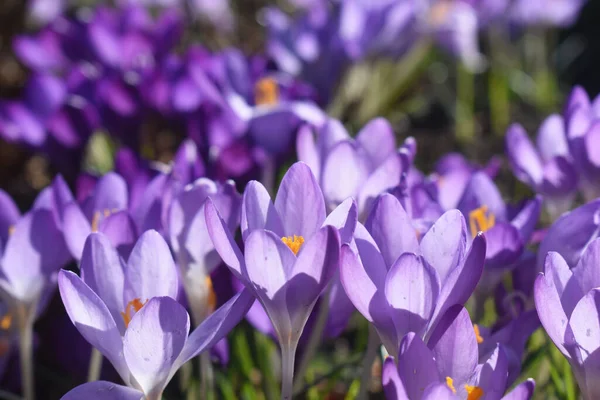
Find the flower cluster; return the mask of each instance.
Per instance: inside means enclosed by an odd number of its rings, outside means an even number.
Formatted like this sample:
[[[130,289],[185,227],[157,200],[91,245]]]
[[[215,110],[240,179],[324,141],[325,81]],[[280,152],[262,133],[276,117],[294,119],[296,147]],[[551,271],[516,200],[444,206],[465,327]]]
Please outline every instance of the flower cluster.
[[[82,9],[56,0],[35,0],[28,3],[29,16],[44,26],[13,38],[14,55],[30,72],[20,97],[0,101],[0,134],[4,140],[45,155],[58,172],[26,208],[14,193],[0,190],[0,381],[30,400],[47,388],[36,376],[38,358],[58,359],[64,354],[81,356],[83,362],[63,362],[73,380],[54,389],[62,399],[274,398],[281,383],[281,399],[335,397],[339,392],[363,400],[371,390],[392,399],[528,400],[535,397],[537,379],[545,396],[576,398],[576,384],[584,400],[600,397],[600,231],[600,154],[595,136],[600,130],[600,102],[576,86],[561,113],[552,114],[541,123],[535,146],[522,124],[506,125],[505,148],[511,175],[507,180],[502,156],[491,156],[485,165],[470,161],[460,152],[446,152],[436,160],[419,135],[401,135],[396,119],[370,115],[359,125],[338,84],[371,63],[407,61],[418,48],[436,43],[473,71],[482,71],[488,63],[479,49],[480,34],[514,29],[516,33],[572,24],[584,4],[584,0],[483,0],[292,0],[293,14],[276,7],[262,8],[257,19],[266,27],[265,54],[249,54],[226,44],[216,51],[194,43],[194,30],[210,23],[220,39],[235,32],[237,3],[225,1],[124,1]],[[99,151],[91,137],[109,136],[109,170],[100,172],[88,152]],[[154,142],[164,129],[172,142],[169,157],[159,157]],[[518,180],[528,186],[518,196],[507,196],[506,186]],[[45,338],[50,324],[62,339]]]

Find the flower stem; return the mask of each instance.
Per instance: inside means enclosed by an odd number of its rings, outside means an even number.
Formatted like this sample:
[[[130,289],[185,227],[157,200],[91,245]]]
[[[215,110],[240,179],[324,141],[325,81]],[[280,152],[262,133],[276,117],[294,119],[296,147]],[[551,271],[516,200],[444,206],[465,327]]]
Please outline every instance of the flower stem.
[[[99,380],[101,372],[103,357],[101,353],[96,348],[92,348],[92,352],[91,353],[87,381],[91,382]]]
[[[471,144],[475,138],[476,128],[474,111],[475,93],[475,86],[474,80],[475,76],[472,72],[468,70],[466,66],[461,63],[457,64],[457,77],[456,88],[457,92],[455,121],[457,139],[463,144]]]
[[[508,66],[506,61],[507,53],[504,34],[499,27],[491,27],[489,34],[489,43],[491,55],[491,64],[489,72],[489,91],[488,89],[491,121],[492,128],[495,134],[501,137],[503,136],[507,127],[510,122],[510,97],[509,82],[507,70]]]
[[[20,354],[21,376],[24,399],[27,400],[35,400],[35,385],[34,376],[33,353],[33,325],[32,310],[36,307],[28,307],[24,305],[17,306],[16,314],[19,330],[19,346]]]
[[[369,325],[368,343],[363,360],[359,392],[356,398],[358,400],[368,399],[368,395],[369,383],[372,377],[372,366],[377,356],[377,351],[380,344],[380,340],[378,335],[373,326]]]
[[[210,351],[206,351],[199,355],[200,369],[201,388],[202,398],[206,400],[211,400],[215,398],[214,393],[214,378],[213,367],[211,361],[210,355]]]
[[[294,370],[295,356],[298,340],[291,340],[287,343],[281,343],[282,369],[281,380],[282,378],[281,400],[292,400]]]
[[[302,388],[303,384],[303,378],[311,360],[312,360],[321,341],[326,325],[329,312],[329,301],[331,289],[330,285],[325,295],[321,300],[316,322],[312,330],[296,374],[296,379],[294,383],[294,391],[296,392]]]

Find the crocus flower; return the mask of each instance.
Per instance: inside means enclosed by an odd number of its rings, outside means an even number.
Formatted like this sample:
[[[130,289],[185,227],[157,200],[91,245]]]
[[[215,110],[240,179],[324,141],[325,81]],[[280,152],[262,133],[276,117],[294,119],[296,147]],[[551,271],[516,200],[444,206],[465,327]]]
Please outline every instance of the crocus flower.
[[[163,391],[173,376],[182,365],[194,357],[208,349],[227,334],[243,317],[254,299],[248,290],[237,295],[219,309],[188,335],[190,328],[189,317],[184,307],[169,297],[155,297],[148,300],[135,314],[129,322],[123,336],[119,332],[115,321],[106,306],[98,296],[74,274],[69,272],[62,272],[60,278],[61,295],[69,316],[82,335],[110,361],[128,386],[122,386],[103,381],[92,382],[79,386],[65,395],[62,399],[102,399],[113,398],[159,400]]]
[[[570,208],[578,187],[578,175],[570,155],[565,130],[565,124],[562,116],[555,114],[548,117],[542,124],[539,129],[536,142],[537,148],[533,146],[524,129],[520,124],[510,126],[506,134],[506,150],[514,173],[517,178],[528,185],[536,192],[544,196],[544,201],[549,212],[554,219]]]
[[[537,197],[529,201],[516,213],[512,213],[503,200],[499,190],[489,176],[483,172],[477,172],[471,178],[465,190],[459,203],[458,208],[469,221],[469,231],[473,238],[480,232],[485,232],[487,241],[486,264],[493,267],[502,268],[507,268],[520,257],[532,234],[540,215],[541,198]]]
[[[428,337],[446,311],[452,306],[464,304],[474,291],[482,273],[487,242],[482,234],[476,235],[469,250],[465,221],[460,212],[456,210],[447,212],[432,226],[419,243],[416,233],[406,213],[396,198],[390,194],[385,194],[377,199],[365,225],[358,224],[355,232],[354,245],[343,245],[340,273],[342,283],[348,296],[360,313],[375,326],[384,345],[390,354],[397,353],[401,339],[407,332],[413,332],[420,337]]]
[[[75,200],[66,206],[64,216],[64,237],[72,256],[77,260],[81,259],[86,239],[91,232],[102,232],[109,237],[114,246],[118,247],[123,257],[127,259],[138,236],[137,229],[133,220],[128,211],[128,190],[125,180],[118,174],[111,172],[102,177],[97,183],[94,190],[83,202],[81,206]]]
[[[555,252],[548,252],[545,260],[544,273],[539,275],[535,283],[534,294],[536,306],[541,323],[553,342],[570,363],[584,399],[594,399],[600,396],[600,372],[598,356],[600,352],[600,289],[600,274],[598,270],[600,263],[600,240],[594,239],[588,246],[575,266],[571,268],[562,256]]]
[[[384,363],[382,379],[387,399],[409,400],[436,399],[464,399],[468,400],[489,399],[519,399],[526,400],[531,398],[535,385],[533,380],[525,381],[504,397],[502,397],[507,387],[507,374],[508,362],[502,346],[497,344],[491,355],[479,365],[477,336],[466,309],[462,308],[458,311],[450,310],[452,320],[442,329],[437,329],[427,344],[414,332],[407,333],[402,340],[396,366],[393,357],[388,357]]]
[[[600,179],[600,162],[598,152],[598,134],[600,131],[600,98],[594,99],[593,103],[583,88],[579,87],[575,87],[572,91],[565,107],[565,120],[570,153],[577,169],[580,175],[580,186],[585,199],[590,201],[600,196],[600,192],[598,186]]]
[[[206,178],[200,178],[185,188],[174,200],[170,209],[169,224],[169,232],[170,242],[178,265],[185,290],[192,313],[193,322],[197,325],[212,312],[216,304],[216,300],[210,275],[221,262],[207,231],[204,206],[206,199],[210,198],[227,224],[228,229],[233,233],[237,228],[240,220],[241,198],[232,181],[222,184],[217,183]]]
[[[351,199],[344,203],[326,219],[326,210],[323,195],[310,169],[306,164],[299,162],[290,167],[283,179],[273,205],[267,191],[259,182],[251,181],[244,192],[241,226],[245,249],[243,254],[234,242],[233,237],[212,202],[208,200],[205,206],[206,220],[209,234],[218,253],[237,278],[253,290],[266,311],[277,334],[283,357],[282,396],[287,399],[291,394],[291,383],[295,351],[307,320],[317,300],[334,275],[338,266],[340,238],[337,227],[342,231],[353,228],[356,216]]]
[[[377,195],[399,185],[403,168],[402,155],[397,151],[392,127],[384,118],[378,118],[373,120],[360,130],[355,139],[351,139],[348,133],[339,121],[331,119],[318,131],[316,139],[310,128],[306,127],[299,132],[297,140],[298,159],[308,164],[321,185],[328,209],[333,209],[349,197],[354,197],[358,206],[359,218],[361,222],[366,217],[370,204]]]

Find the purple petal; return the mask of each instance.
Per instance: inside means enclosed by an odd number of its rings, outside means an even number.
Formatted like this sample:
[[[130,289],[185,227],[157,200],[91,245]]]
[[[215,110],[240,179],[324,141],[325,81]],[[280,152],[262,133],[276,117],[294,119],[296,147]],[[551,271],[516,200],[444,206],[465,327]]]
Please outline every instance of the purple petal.
[[[127,260],[138,238],[137,228],[130,214],[126,211],[121,211],[111,214],[100,222],[99,231],[105,234],[110,240],[112,244],[123,258]]]
[[[321,181],[323,186],[323,193],[330,207],[338,205],[349,197],[357,197],[361,187],[367,180],[369,171],[368,162],[365,154],[361,154],[355,144],[350,141],[342,141],[335,145],[324,161],[321,177]]]
[[[60,399],[63,400],[79,400],[83,399],[104,400],[141,400],[145,398],[144,394],[139,390],[105,381],[96,381],[83,384],[71,390]]]
[[[598,351],[600,347],[600,289],[593,289],[586,294],[576,305],[569,319],[569,327],[575,341],[582,355],[582,361],[586,361],[587,357]]]
[[[341,250],[340,267],[340,278],[347,295],[360,313],[370,322],[375,322],[374,316],[370,315],[370,305],[373,299],[378,293],[378,288],[368,275],[358,257],[351,249],[348,245],[343,245]],[[381,291],[378,296],[382,296]]]
[[[502,400],[530,400],[533,396],[534,391],[536,385],[534,379],[527,379],[527,380],[517,385],[515,388],[502,398]]]
[[[119,330],[107,307],[97,295],[76,275],[69,271],[61,271],[58,276],[58,284],[61,297],[66,310],[72,322],[86,340],[100,351],[113,365],[125,381],[129,381],[129,372],[123,356],[123,344]]]
[[[465,222],[464,218],[460,212],[456,210],[452,210],[443,214],[426,233],[421,241],[420,247],[424,260],[436,270],[441,282],[445,281],[449,274],[455,267],[463,262],[465,256],[467,240],[467,235]]]
[[[15,203],[9,195],[4,191],[0,189],[0,239],[4,244],[8,240],[10,228],[15,225],[19,219],[21,215],[19,210]]]
[[[245,259],[248,278],[256,290],[259,297],[266,303],[271,304],[276,295],[286,284],[291,275],[296,258],[288,246],[278,237],[269,231],[260,230],[256,230],[250,233],[245,243]]]
[[[250,232],[256,229],[266,229],[284,237],[284,231],[280,216],[277,211],[272,202],[269,194],[263,185],[256,181],[250,181],[247,185],[244,191],[242,203],[241,229],[243,238],[246,239]]]
[[[527,202],[520,212],[515,216],[510,223],[518,229],[525,245],[533,233],[540,217],[542,200],[541,196],[537,196],[532,200]]]
[[[90,289],[96,293],[105,304],[122,333],[125,327],[120,313],[125,311],[125,305],[123,300],[124,280],[124,274],[122,262],[116,250],[105,235],[98,233],[92,233],[86,240],[80,265],[82,280]]]
[[[392,316],[399,338],[408,332],[414,332],[420,334],[427,323],[435,307],[440,288],[440,284],[435,270],[414,253],[403,253],[396,261],[389,270],[385,284],[385,295],[392,310]]]
[[[424,388],[433,383],[437,383],[442,380],[439,374],[433,354],[418,335],[410,331],[402,340],[400,353],[398,357],[398,369],[400,377],[405,387],[409,399],[420,399]]]
[[[357,207],[355,201],[352,199],[347,199],[330,213],[325,220],[324,225],[331,225],[339,230],[341,243],[350,243],[354,234],[357,222]]]
[[[570,316],[578,301],[582,298],[585,293],[580,286],[577,279],[573,279],[573,272],[559,253],[553,252],[549,252],[546,258],[544,273],[549,279],[552,279],[555,289],[560,299],[562,309],[563,309],[567,316]]]
[[[434,383],[425,388],[421,400],[456,400],[460,398],[453,393],[446,383]]]
[[[556,156],[564,156],[569,154],[569,150],[565,130],[565,122],[562,116],[558,114],[552,114],[544,120],[538,131],[537,140],[537,146],[544,161],[547,161]]]
[[[169,297],[156,297],[149,300],[133,317],[125,333],[123,340],[123,354],[132,376],[139,385],[147,397],[153,397],[160,396],[172,375],[171,370],[183,349],[186,342],[190,326],[189,317],[184,307],[175,300]]]
[[[401,380],[393,357],[387,357],[384,362],[382,373],[382,383],[384,390],[385,395],[387,399],[404,400],[409,400],[408,396],[405,391],[404,386]]]
[[[402,156],[398,154],[393,154],[386,159],[368,178],[361,187],[357,197],[357,201],[361,215],[366,215],[370,208],[371,203],[377,196],[386,191],[399,185],[403,169],[403,165]]]
[[[205,205],[205,214],[207,229],[216,250],[223,261],[230,269],[239,280],[246,281],[245,274],[245,267],[244,258],[228,227],[221,218],[217,209],[212,201],[208,199]]]
[[[600,287],[600,239],[596,239],[588,245],[576,267],[571,270],[573,276],[578,283],[581,289],[580,294],[587,293],[594,288]]]
[[[365,226],[377,244],[379,248],[387,266],[391,266],[401,254],[406,252],[419,254],[420,250],[416,232],[412,225],[409,217],[396,197],[390,194],[384,194],[375,201],[367,219]]]
[[[179,284],[178,273],[169,248],[162,236],[153,230],[144,232],[140,237],[132,251],[125,272],[125,301],[128,302],[137,298],[142,302],[158,296],[167,296],[173,298],[177,298]]]
[[[63,227],[65,242],[72,256],[77,260],[81,259],[84,246],[87,237],[92,232],[92,228],[89,222],[77,204],[73,202],[66,207],[64,212]]]
[[[440,376],[445,377],[450,377],[454,380],[456,387],[461,386],[469,380],[473,374],[478,363],[478,346],[476,337],[472,322],[466,309],[463,308],[436,343],[432,350],[435,358]]]
[[[316,180],[309,167],[305,163],[298,162],[291,166],[285,174],[278,190],[275,202],[275,208],[281,218],[284,229],[284,235],[288,236],[297,235],[302,236],[306,239],[310,238],[322,225],[326,217],[326,212],[323,194]]]
[[[321,169],[321,156],[318,151],[312,127],[309,125],[303,125],[298,132],[296,142],[296,149],[299,161],[306,163],[311,169],[316,179],[320,181]]]
[[[376,118],[367,123],[358,133],[355,140],[361,145],[368,155],[371,165],[371,169],[374,170],[396,151],[394,132],[390,123],[385,118]]]
[[[540,274],[536,280],[534,286],[534,295],[536,307],[541,323],[549,336],[557,347],[565,356],[569,357],[564,345],[564,339],[568,324],[568,318],[563,310],[558,293],[551,278],[542,274]]]
[[[206,350],[212,347],[229,333],[242,319],[254,303],[255,299],[253,292],[249,289],[245,289],[234,296],[226,303],[210,315],[191,333],[181,354],[177,362],[178,366],[182,365],[194,357]]]
[[[457,208],[467,217],[471,211],[483,206],[486,206],[491,214],[495,216],[496,221],[506,220],[506,206],[499,190],[490,177],[485,173],[480,171],[473,174],[465,190]]]
[[[505,268],[509,266],[517,260],[523,251],[524,247],[523,240],[518,229],[511,224],[501,222],[497,222],[492,228],[485,232],[487,244],[487,249],[486,258],[488,265],[494,267]]]
[[[457,305],[463,305],[468,299],[474,291],[482,275],[485,258],[486,248],[486,241],[483,235],[479,235],[475,237],[463,263],[460,264],[449,272],[447,279],[443,281],[435,311],[428,329],[433,329],[444,314],[450,307]]]
[[[508,360],[502,345],[498,345],[496,349],[484,363],[478,366],[473,385],[478,386],[484,391],[486,398],[491,399],[500,399],[506,389],[508,370]]]
[[[114,211],[127,209],[128,203],[128,191],[126,182],[121,176],[113,172],[109,172],[100,179],[97,184],[93,195],[91,204],[89,204],[88,217],[91,221],[94,212],[104,213],[106,211],[114,212]]]

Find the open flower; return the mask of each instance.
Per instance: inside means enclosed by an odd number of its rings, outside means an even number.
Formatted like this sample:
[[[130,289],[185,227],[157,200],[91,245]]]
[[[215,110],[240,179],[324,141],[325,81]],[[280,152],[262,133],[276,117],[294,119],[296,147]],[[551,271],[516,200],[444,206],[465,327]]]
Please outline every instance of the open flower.
[[[321,186],[328,209],[332,210],[349,197],[353,197],[357,202],[360,221],[365,219],[371,202],[380,194],[399,185],[401,176],[404,171],[402,157],[397,150],[393,130],[389,122],[382,118],[378,118],[371,121],[360,130],[355,139],[352,139],[339,121],[331,119],[318,131],[316,139],[310,128],[304,126],[299,133],[297,140],[297,151],[299,159],[309,165]]]
[[[65,395],[62,399],[103,399],[110,398],[159,400],[165,387],[180,367],[189,360],[208,349],[225,336],[243,317],[254,299],[249,290],[238,294],[216,311],[188,336],[190,325],[189,317],[184,307],[169,297],[154,297],[149,300],[132,316],[122,337],[115,322],[106,305],[90,288],[73,273],[62,271],[60,277],[61,294],[69,316],[82,335],[110,361],[128,387],[117,385],[103,381],[92,382],[79,386]]]
[[[397,359],[397,367],[392,356],[386,359],[383,369],[383,384],[387,399],[408,400],[437,400],[442,399],[485,400],[514,399],[526,400],[532,397],[535,384],[532,380],[525,381],[504,397],[502,397],[507,387],[508,361],[501,345],[496,345],[495,349],[485,361],[479,365],[478,342],[477,335],[467,311],[462,307],[453,307],[444,318],[450,320],[440,324],[426,344],[414,331],[406,334],[402,340]]]
[[[506,134],[506,150],[514,173],[517,178],[531,187],[534,191],[543,195],[547,207],[553,218],[557,218],[560,214],[569,209],[578,187],[578,174],[569,152],[565,129],[565,124],[562,116],[555,114],[548,117],[540,126],[537,136],[537,148],[533,146],[524,129],[521,125],[517,124],[510,126]]]
[[[208,200],[205,207],[207,227],[217,251],[236,277],[253,290],[267,313],[278,337],[284,359],[283,392],[287,396],[292,387],[286,387],[294,371],[287,368],[293,359],[300,336],[316,302],[337,271],[339,258],[340,236],[350,238],[356,222],[356,209],[351,199],[340,205],[326,220],[326,210],[322,193],[310,169],[306,164],[300,162],[293,165],[285,175],[273,204],[267,191],[261,184],[255,181],[249,183],[244,193],[241,226],[245,249],[243,254],[238,248],[228,227],[220,217],[212,201]]]
[[[406,213],[396,198],[388,193],[377,199],[365,225],[358,224],[355,233],[353,246],[343,245],[340,273],[342,283],[349,298],[365,318],[375,326],[386,349],[393,354],[397,352],[402,337],[408,332],[414,332],[420,337],[428,337],[448,308],[457,304],[463,305],[473,292],[482,274],[486,247],[483,235],[477,235],[468,250],[467,232],[463,216],[456,210],[447,212],[435,222],[419,243],[416,233]]]
[[[600,239],[595,239],[589,244],[574,268],[570,268],[566,261],[559,253],[549,252],[546,257],[544,273],[539,275],[535,282],[534,293],[536,306],[541,323],[554,343],[571,365],[584,399],[594,399],[600,396],[600,313]]]

